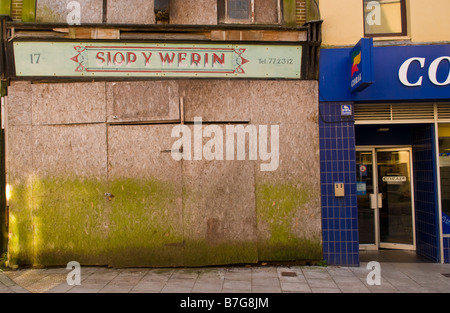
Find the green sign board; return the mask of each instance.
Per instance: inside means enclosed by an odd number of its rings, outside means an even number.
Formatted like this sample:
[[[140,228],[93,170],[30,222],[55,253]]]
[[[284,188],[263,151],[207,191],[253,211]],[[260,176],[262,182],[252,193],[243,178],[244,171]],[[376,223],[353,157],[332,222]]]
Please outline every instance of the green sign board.
[[[14,52],[16,76],[21,77],[199,77],[222,78],[278,78],[301,79],[302,45],[245,45],[223,44],[184,44],[162,43],[121,43],[77,42],[14,42]]]

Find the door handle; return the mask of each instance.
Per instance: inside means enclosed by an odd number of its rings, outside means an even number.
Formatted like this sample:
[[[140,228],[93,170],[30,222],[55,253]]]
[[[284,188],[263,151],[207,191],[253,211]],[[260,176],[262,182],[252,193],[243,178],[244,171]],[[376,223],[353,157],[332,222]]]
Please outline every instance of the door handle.
[[[383,197],[382,193],[378,193],[378,202],[377,200],[378,204],[378,208],[382,208],[382,202],[383,198],[382,195]]]
[[[371,209],[375,210],[376,209],[382,208],[382,193],[377,193],[379,194],[370,194],[370,199]]]
[[[377,204],[377,198],[375,194],[370,194],[370,202],[371,206],[370,206],[373,210],[377,209],[378,205]]]

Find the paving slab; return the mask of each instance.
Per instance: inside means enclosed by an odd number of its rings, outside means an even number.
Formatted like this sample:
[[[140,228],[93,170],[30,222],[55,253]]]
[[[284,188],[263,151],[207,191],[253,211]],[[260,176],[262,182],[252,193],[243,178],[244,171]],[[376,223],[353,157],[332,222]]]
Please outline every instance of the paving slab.
[[[318,266],[260,266],[193,268],[143,268],[120,269],[97,267],[81,267],[81,286],[69,286],[66,281],[67,275],[70,271],[64,268],[34,269],[22,269],[11,271],[0,272],[0,293],[188,293],[450,293],[450,277],[447,277],[450,272],[450,264],[418,263],[380,263],[381,269],[381,285],[372,285],[366,280],[371,270],[366,267],[368,263],[361,263],[360,267]]]

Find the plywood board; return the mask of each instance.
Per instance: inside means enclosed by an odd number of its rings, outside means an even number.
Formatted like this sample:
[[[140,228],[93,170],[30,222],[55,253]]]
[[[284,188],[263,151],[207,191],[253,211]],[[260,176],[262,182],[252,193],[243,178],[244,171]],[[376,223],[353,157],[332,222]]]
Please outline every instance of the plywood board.
[[[250,121],[251,117],[251,108],[250,104],[252,100],[250,97],[250,81],[211,80],[207,81],[202,81],[184,80],[180,82],[180,96],[182,96],[185,108],[185,117],[186,121],[193,121],[195,117],[201,117],[203,121],[208,122],[224,121],[225,122],[243,122]]]
[[[138,126],[110,126],[108,132],[109,151],[109,171],[110,191],[115,197],[111,199],[110,256],[110,264],[114,266],[183,266],[184,239],[182,221],[182,213],[181,164],[173,159],[170,154],[164,151],[171,149],[172,143],[171,133],[172,125],[140,125]]]
[[[132,5],[131,6],[129,0],[109,0],[107,10],[107,23],[118,24],[155,24],[154,1],[142,0],[133,0]]]
[[[106,178],[106,163],[107,159],[106,150],[106,124],[86,124],[84,125],[65,125],[43,126],[34,126],[33,131],[34,135],[33,140],[33,162],[34,174],[40,177],[51,177]]]
[[[278,24],[278,4],[279,0],[254,0],[255,2],[255,22],[258,24]]]
[[[178,82],[174,81],[142,81],[138,82],[123,82],[107,83],[108,122],[134,122],[177,121],[180,119],[179,110],[179,101]]]
[[[106,122],[106,100],[105,83],[100,82],[96,83],[69,83],[47,84],[32,84],[32,101],[33,125],[61,124],[90,123]]]
[[[212,25],[217,24],[217,0],[170,0],[170,24],[180,24],[203,25]]]
[[[68,5],[73,1],[69,0],[61,0],[57,1],[51,0],[37,0],[36,5],[36,22],[43,23],[68,23],[68,16],[75,10],[73,5]],[[74,2],[79,3],[81,24],[94,23],[102,23],[103,9],[103,0],[79,0]]]
[[[204,159],[198,160],[183,161],[183,223],[187,246],[185,257],[186,264],[191,265],[249,263],[257,261],[256,238],[256,223],[254,190],[254,169],[251,161],[225,160],[208,161]],[[226,126],[220,126],[224,135]],[[203,143],[207,144],[208,138],[204,138]],[[192,249],[197,251],[194,255]],[[193,125],[191,129],[193,133]]]
[[[8,124],[12,126],[19,125],[31,125],[32,121],[32,88],[30,82],[12,82],[8,89],[7,105],[8,107]]]
[[[318,123],[318,87],[317,82],[313,81],[260,81],[252,80],[249,89],[251,90],[249,105],[251,105],[251,117],[252,123],[265,125],[270,124],[282,124],[301,123],[308,121]],[[316,129],[319,128],[317,123]]]

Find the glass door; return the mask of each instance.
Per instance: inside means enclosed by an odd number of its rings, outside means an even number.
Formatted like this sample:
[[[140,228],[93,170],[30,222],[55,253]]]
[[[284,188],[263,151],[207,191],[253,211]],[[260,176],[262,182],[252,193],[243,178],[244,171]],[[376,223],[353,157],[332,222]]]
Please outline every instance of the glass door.
[[[360,249],[375,249],[382,248],[415,250],[414,213],[413,206],[414,202],[413,195],[413,183],[411,165],[411,150],[407,148],[383,149],[370,148],[356,151],[357,194]]]
[[[411,150],[397,150],[377,150],[377,161],[378,183],[379,193],[382,193],[382,203],[379,210],[380,248],[407,249],[413,249],[415,244],[414,230],[412,180],[411,171]]]
[[[373,197],[377,194],[376,177],[376,166],[374,169],[374,149],[356,151],[357,195],[358,213],[359,235],[360,249],[365,250],[378,250],[378,220],[378,209]]]

